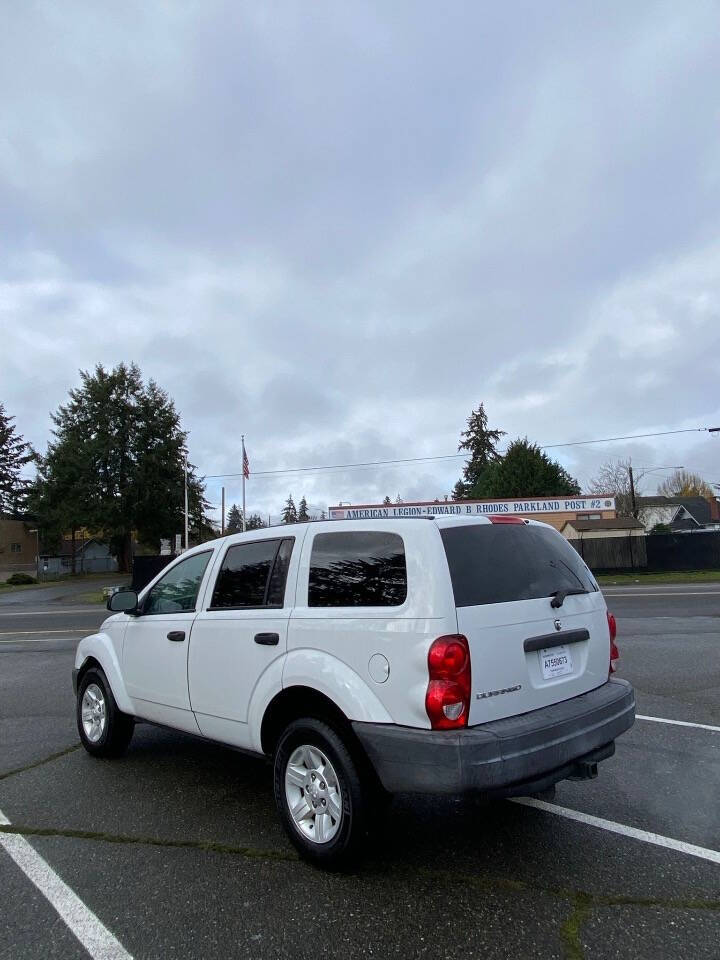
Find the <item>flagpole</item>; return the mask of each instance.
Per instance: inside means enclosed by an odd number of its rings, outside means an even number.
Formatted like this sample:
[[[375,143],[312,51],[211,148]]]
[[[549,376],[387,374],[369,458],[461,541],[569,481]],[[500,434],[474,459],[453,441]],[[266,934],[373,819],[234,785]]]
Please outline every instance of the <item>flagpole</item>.
[[[189,528],[188,517],[188,487],[187,464],[187,452],[184,458],[184,533],[185,549],[187,552],[189,546],[188,539]]]
[[[242,466],[243,464],[242,473],[242,528],[243,532],[246,532],[246,506],[245,483],[245,458],[244,435],[241,436],[242,447]]]

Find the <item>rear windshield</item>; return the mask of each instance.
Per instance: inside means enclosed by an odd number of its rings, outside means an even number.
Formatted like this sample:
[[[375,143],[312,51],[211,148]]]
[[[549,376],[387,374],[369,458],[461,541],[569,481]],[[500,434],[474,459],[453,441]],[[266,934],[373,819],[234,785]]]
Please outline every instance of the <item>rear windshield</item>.
[[[450,571],[456,606],[460,607],[548,597],[559,589],[582,589],[593,592],[599,589],[578,554],[561,535],[551,528],[522,524],[476,524],[443,528],[441,532]]]

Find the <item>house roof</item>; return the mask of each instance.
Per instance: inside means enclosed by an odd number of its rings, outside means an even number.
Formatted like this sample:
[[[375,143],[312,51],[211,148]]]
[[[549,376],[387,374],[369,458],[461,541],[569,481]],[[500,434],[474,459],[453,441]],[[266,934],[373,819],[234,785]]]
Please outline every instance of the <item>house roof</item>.
[[[78,537],[75,541],[75,554],[78,556],[93,543],[102,543],[102,541],[95,537],[83,540]],[[63,538],[61,545],[59,555],[68,557],[72,556],[72,538]]]
[[[658,496],[651,496],[647,497],[636,497],[636,503],[639,510],[645,507],[684,507],[699,524],[710,523],[712,518],[710,501],[701,496],[676,497]]]
[[[569,526],[579,532],[585,532],[607,530],[621,530],[644,529],[643,524],[639,521],[633,518],[619,517],[621,518],[589,520],[568,520],[563,526],[563,530]]]

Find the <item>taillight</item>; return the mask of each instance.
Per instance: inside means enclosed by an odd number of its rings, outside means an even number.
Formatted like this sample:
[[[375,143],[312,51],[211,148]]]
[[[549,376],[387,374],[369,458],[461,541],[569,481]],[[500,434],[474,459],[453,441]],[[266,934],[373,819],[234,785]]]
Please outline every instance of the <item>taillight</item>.
[[[615,672],[617,668],[617,664],[619,660],[619,651],[615,641],[617,632],[616,620],[613,614],[608,611],[607,616],[610,640],[609,675]]]
[[[525,520],[519,516],[515,515],[489,515],[488,518],[491,523],[498,524],[502,523],[517,524],[524,524]]]
[[[449,635],[437,638],[432,644],[428,653],[428,670],[429,678],[425,701],[426,711],[431,723],[432,729],[449,729],[467,726],[470,704],[471,680],[471,666],[469,645],[466,637],[462,635]]]

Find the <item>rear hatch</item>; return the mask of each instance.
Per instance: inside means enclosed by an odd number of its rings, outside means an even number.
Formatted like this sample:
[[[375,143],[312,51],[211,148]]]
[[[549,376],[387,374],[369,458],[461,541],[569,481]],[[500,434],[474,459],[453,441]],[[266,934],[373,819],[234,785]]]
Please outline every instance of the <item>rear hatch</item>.
[[[483,519],[476,522],[440,526],[440,531],[448,561],[454,594],[459,632],[467,637],[471,653],[472,691],[468,724],[472,725],[523,713],[569,699],[599,686],[608,680],[609,636],[605,602],[594,578],[576,551],[552,526],[532,521],[493,522]],[[560,605],[552,606],[553,596]]]

